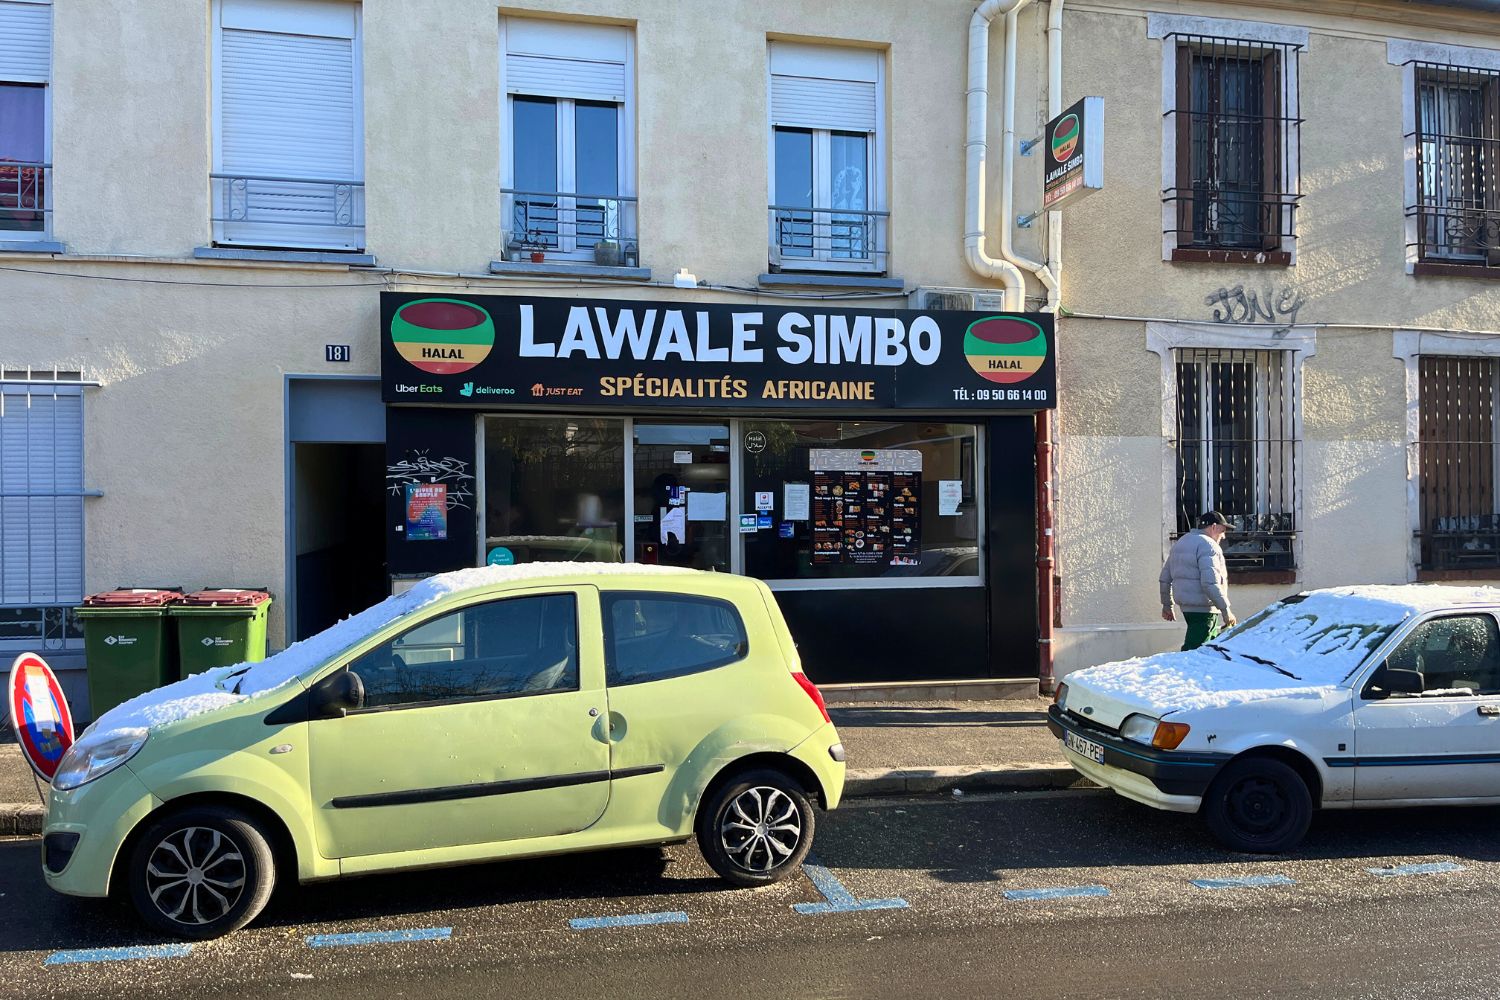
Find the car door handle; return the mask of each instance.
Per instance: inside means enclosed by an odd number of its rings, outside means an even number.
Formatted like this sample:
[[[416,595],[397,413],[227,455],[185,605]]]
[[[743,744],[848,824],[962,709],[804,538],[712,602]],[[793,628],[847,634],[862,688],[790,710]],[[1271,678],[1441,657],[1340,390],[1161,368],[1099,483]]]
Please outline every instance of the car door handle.
[[[1492,704],[1482,704],[1477,707],[1478,714],[1486,716],[1500,716],[1500,705]]]

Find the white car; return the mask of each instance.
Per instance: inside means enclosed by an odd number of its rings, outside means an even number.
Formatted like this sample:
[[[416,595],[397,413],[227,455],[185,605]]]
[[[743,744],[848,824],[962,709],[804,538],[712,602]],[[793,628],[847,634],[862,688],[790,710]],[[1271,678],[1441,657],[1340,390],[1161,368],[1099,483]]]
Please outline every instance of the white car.
[[[1095,666],[1067,676],[1049,713],[1049,729],[1062,740],[1065,757],[1078,772],[1128,798],[1160,809],[1202,814],[1212,832],[1231,849],[1268,854],[1290,849],[1304,837],[1314,809],[1500,803],[1500,589],[1411,585],[1328,589],[1283,599],[1202,648]]]

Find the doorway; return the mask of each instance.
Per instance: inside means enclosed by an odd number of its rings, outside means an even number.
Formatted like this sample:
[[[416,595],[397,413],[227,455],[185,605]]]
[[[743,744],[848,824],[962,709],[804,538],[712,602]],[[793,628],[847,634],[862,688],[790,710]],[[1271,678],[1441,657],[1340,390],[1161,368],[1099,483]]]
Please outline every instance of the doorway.
[[[729,504],[731,461],[731,435],[728,423],[659,423],[636,420],[633,431],[634,548],[636,562],[729,572],[732,538],[729,528]]]

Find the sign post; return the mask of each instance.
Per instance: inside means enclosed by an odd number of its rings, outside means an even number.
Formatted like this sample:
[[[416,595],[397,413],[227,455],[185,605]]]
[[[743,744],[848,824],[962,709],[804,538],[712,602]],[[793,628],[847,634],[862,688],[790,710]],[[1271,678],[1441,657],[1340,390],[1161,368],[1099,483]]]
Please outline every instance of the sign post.
[[[1103,97],[1084,97],[1048,123],[1045,136],[1043,211],[1057,210],[1067,201],[1075,200],[1103,187]]]
[[[22,653],[13,662],[7,687],[7,700],[10,724],[17,736],[25,758],[37,775],[50,783],[74,737],[73,724],[69,708],[55,675],[43,659],[34,653]]]

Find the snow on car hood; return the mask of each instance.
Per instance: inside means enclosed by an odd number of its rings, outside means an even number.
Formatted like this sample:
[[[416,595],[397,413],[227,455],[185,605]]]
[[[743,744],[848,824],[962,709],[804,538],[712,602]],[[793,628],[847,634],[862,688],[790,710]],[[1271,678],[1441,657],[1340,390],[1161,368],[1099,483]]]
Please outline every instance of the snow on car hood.
[[[149,729],[218,710],[282,686],[373,635],[391,623],[453,593],[523,580],[622,574],[687,574],[695,571],[681,568],[619,563],[577,563],[569,562],[480,567],[442,574],[424,579],[402,594],[395,595],[261,661],[211,669],[145,693],[110,710],[96,720],[79,738],[121,730]]]
[[[1137,711],[1156,715],[1282,697],[1319,697],[1332,686],[1343,682],[1405,619],[1421,611],[1467,603],[1496,603],[1500,593],[1494,589],[1406,586],[1340,588],[1310,592],[1275,604],[1209,645],[1188,652],[1171,652],[1091,667],[1067,676],[1069,710],[1095,709],[1088,715],[1108,726],[1118,726],[1125,716]]]

